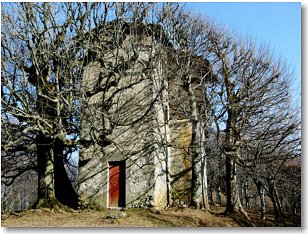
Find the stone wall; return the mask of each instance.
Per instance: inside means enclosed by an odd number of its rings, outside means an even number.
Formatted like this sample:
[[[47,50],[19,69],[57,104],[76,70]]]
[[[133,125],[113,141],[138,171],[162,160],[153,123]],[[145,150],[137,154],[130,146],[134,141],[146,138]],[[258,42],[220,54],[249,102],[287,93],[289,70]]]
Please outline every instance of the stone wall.
[[[127,207],[142,206],[148,202],[150,197],[152,201],[155,207],[165,207],[167,200],[167,188],[172,189],[172,200],[180,201],[187,204],[190,200],[191,176],[191,161],[189,157],[188,150],[191,143],[192,126],[186,114],[179,106],[189,111],[189,94],[185,91],[186,87],[181,78],[174,73],[167,76],[174,76],[166,79],[163,71],[170,61],[165,61],[164,54],[159,43],[153,46],[153,39],[149,35],[139,42],[129,37],[124,40],[121,48],[117,48],[117,51],[107,51],[102,54],[102,59],[88,63],[84,70],[83,88],[86,101],[83,105],[81,138],[82,148],[80,155],[79,170],[79,193],[82,204],[103,208],[108,206],[108,161],[125,161],[126,168],[125,173],[126,178],[125,199]],[[115,74],[111,67],[116,68],[121,67],[122,71]],[[167,184],[169,178],[171,185]]]
[[[186,119],[182,120],[173,120],[170,122],[171,136],[171,170],[172,194],[172,198],[175,204],[182,203],[188,204],[190,199],[191,175],[191,160],[188,154],[189,147],[191,142],[191,123]]]
[[[137,59],[129,68],[122,72],[119,78],[117,74],[111,75],[101,63],[97,61],[89,63],[84,70],[84,81],[83,87],[86,100],[83,105],[81,140],[82,145],[79,164],[79,194],[81,202],[84,206],[92,206],[98,208],[108,207],[108,161],[125,161],[126,168],[125,173],[126,178],[125,199],[127,207],[143,206],[149,198],[153,198],[154,205],[158,207],[164,206],[166,202],[165,155],[165,147],[163,143],[166,130],[164,126],[164,110],[166,91],[163,94],[160,71],[154,70],[145,77],[145,62],[150,59],[149,51],[141,48]],[[130,56],[130,49],[126,48],[118,51],[122,59],[128,60]],[[104,60],[110,63],[114,63],[111,54],[106,53]]]

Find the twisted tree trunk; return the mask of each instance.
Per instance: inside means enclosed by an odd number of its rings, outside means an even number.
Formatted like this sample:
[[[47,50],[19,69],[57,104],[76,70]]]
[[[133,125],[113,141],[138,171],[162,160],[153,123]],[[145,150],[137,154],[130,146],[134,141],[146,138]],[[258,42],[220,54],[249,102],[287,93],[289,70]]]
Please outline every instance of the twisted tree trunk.
[[[40,208],[41,207],[45,207],[52,208],[58,204],[55,194],[54,179],[54,151],[53,147],[54,143],[54,140],[47,137],[43,135],[39,135],[37,138],[37,151],[38,173],[38,199],[36,207]]]
[[[60,140],[49,138],[43,135],[37,136],[37,150],[38,172],[38,198],[36,207],[38,208],[45,207],[50,208],[54,208],[63,207],[63,204],[72,208],[77,208],[78,202],[78,196],[73,188],[64,166],[63,155],[64,147]]]

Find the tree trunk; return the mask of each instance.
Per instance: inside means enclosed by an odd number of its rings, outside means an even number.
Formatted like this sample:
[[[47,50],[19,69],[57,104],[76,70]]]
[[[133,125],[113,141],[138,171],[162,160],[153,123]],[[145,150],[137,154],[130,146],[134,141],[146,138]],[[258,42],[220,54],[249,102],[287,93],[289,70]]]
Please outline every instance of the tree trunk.
[[[263,187],[261,187],[259,191],[260,197],[260,202],[261,218],[263,220],[265,220],[266,206],[265,195],[265,191]]]
[[[246,181],[242,186],[242,204],[247,208],[250,206],[249,201],[248,193],[247,191],[248,189],[248,185]]]
[[[227,155],[226,158],[226,177],[227,195],[227,200],[226,213],[232,213],[235,211],[239,211],[243,210],[243,208],[240,200],[238,188],[236,173],[236,163],[233,159],[232,157]]]
[[[201,121],[199,120],[198,115],[197,103],[194,91],[192,85],[190,75],[188,81],[189,87],[188,91],[191,98],[190,102],[191,116],[192,132],[191,143],[189,149],[189,155],[191,159],[192,165],[191,195],[191,199],[190,204],[191,207],[208,209],[209,205],[207,191],[207,182],[206,159],[205,160],[206,155],[204,146],[205,138],[204,131],[204,127]]]
[[[189,149],[189,154],[191,158],[192,162],[192,170],[191,191],[191,197],[190,206],[192,207],[199,208],[201,203],[202,203],[202,199],[201,197],[202,191],[201,186],[202,188],[201,169],[201,160],[199,156],[198,149],[198,144],[197,137],[198,133],[197,132],[197,122],[194,120],[192,120],[192,136],[191,143]]]
[[[192,122],[192,138],[190,147],[189,151],[192,161],[192,169],[191,200],[190,205],[191,207],[202,208],[206,210],[209,208],[208,192],[207,185],[207,172],[206,159],[206,155],[204,147],[204,134],[203,127],[200,123]]]
[[[221,205],[221,192],[220,187],[218,187],[216,193],[216,204]]]
[[[292,220],[295,224],[296,221],[297,213],[297,200],[296,196],[297,196],[294,188],[293,187],[292,194],[291,208],[292,212]]]
[[[209,208],[209,203],[208,192],[207,175],[206,159],[205,156],[204,156],[201,163],[202,165],[202,173],[201,177],[202,183],[202,199],[203,209],[208,210]]]
[[[202,186],[201,167],[200,144],[200,133],[198,120],[197,107],[195,96],[191,86],[192,86],[190,82],[189,85],[189,92],[191,96],[190,106],[192,115],[191,114],[192,132],[191,143],[189,149],[189,154],[191,159],[192,165],[192,170],[191,193],[191,197],[190,206],[193,207],[197,208],[202,207]]]
[[[53,139],[47,138],[43,135],[39,135],[37,138],[37,150],[38,172],[38,200],[37,207],[47,207],[51,208],[58,204],[57,200],[55,196],[54,177],[54,148],[53,150],[54,141]]]
[[[64,167],[63,156],[63,150],[64,148],[60,141],[45,137],[42,135],[37,137],[37,148],[38,170],[38,198],[37,207],[57,208],[63,204],[73,208],[77,208],[78,202],[78,197],[73,188]]]
[[[214,204],[213,196],[213,192],[210,187],[209,189],[208,187],[208,200],[210,205],[210,203]]]
[[[205,126],[204,124],[200,124],[199,130],[200,132],[200,154],[199,152],[201,159],[201,173],[202,191],[202,199],[203,209],[208,210],[209,208],[208,188],[207,177],[207,163],[205,147],[205,134],[204,129],[205,131]]]
[[[274,208],[275,218],[276,222],[283,222],[283,213],[281,204],[280,199],[279,199],[277,190],[275,185],[274,180],[270,180],[269,183],[269,197],[271,198]]]
[[[166,207],[170,207],[172,203],[172,191],[170,171],[170,157],[169,150],[168,145],[169,147],[169,141],[167,128],[169,117],[169,110],[167,105],[166,103],[163,107],[164,117],[164,135],[163,139],[165,155],[165,165],[166,183],[167,203]]]
[[[227,200],[227,204],[225,212],[227,214],[234,214],[234,219],[244,226],[254,226],[247,213],[244,209],[241,203],[240,198],[238,187],[237,178],[236,161],[230,155],[226,155],[226,172]]]
[[[227,108],[228,115],[225,134],[226,133],[224,150],[226,158],[226,182],[227,204],[226,208],[225,213],[230,213],[239,212],[244,215],[248,222],[252,223],[251,222],[248,216],[241,203],[240,198],[237,179],[237,165],[236,160],[238,156],[239,149],[236,145],[236,139],[239,138],[239,133],[236,133],[236,122],[238,114],[236,110],[232,108]],[[232,105],[234,99],[233,92],[229,91],[228,93],[229,101]],[[230,89],[230,84],[228,80],[226,81],[227,90]]]
[[[260,208],[261,216],[261,220],[265,220],[266,209],[265,194],[265,190],[260,181],[256,179],[253,179],[257,188],[260,199]]]
[[[71,180],[69,178],[64,166],[64,158],[63,153],[64,149],[63,145],[60,141],[56,141],[54,147],[54,154],[55,152],[54,161],[54,176],[55,194],[57,199],[60,203],[70,207],[73,208],[77,208],[78,204],[78,196],[72,186]]]

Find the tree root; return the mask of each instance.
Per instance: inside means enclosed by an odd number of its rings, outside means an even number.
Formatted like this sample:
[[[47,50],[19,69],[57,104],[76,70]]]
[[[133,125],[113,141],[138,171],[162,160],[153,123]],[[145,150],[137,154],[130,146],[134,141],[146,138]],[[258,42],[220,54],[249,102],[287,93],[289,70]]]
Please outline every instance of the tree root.
[[[238,209],[240,210],[235,210],[231,213],[229,212],[224,213],[230,216],[240,225],[244,227],[255,227],[254,223],[252,222],[247,213],[244,209]]]
[[[53,211],[60,212],[64,210],[65,211],[69,211],[72,209],[64,205],[57,200],[55,199],[50,199],[42,198],[37,201],[37,203],[32,207],[35,209],[49,209]]]
[[[213,215],[222,215],[226,214],[225,211],[216,211],[209,209],[206,211]]]

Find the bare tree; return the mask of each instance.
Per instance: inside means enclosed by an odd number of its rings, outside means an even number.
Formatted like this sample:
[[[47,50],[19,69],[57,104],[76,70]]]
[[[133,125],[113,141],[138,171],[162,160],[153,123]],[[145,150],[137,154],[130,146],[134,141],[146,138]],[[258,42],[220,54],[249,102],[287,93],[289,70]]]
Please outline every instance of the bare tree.
[[[164,24],[165,31],[173,45],[175,50],[170,52],[170,59],[176,63],[171,63],[170,68],[173,79],[170,79],[170,89],[177,92],[171,92],[172,96],[170,100],[172,108],[171,114],[176,118],[184,120],[189,120],[191,124],[191,138],[188,153],[191,163],[192,168],[191,185],[191,194],[190,205],[194,207],[200,207],[208,209],[207,181],[206,160],[207,155],[206,150],[206,143],[209,118],[208,109],[208,103],[209,99],[204,91],[207,83],[213,82],[214,78],[211,71],[211,66],[205,56],[204,49],[205,51],[204,42],[207,36],[206,31],[207,26],[206,22],[197,16],[194,16],[182,9],[171,10],[172,16],[165,19]],[[181,92],[181,96],[177,96],[178,92]]]
[[[263,152],[267,148],[273,151],[277,148],[282,148],[285,144],[289,147],[293,148],[291,143],[297,139],[289,140],[290,137],[298,127],[298,122],[290,114],[291,110],[286,110],[285,107],[290,104],[289,83],[290,79],[290,75],[283,62],[280,61],[276,62],[267,49],[255,47],[252,41],[246,41],[232,35],[227,31],[214,26],[208,29],[207,52],[207,56],[212,64],[214,73],[217,75],[218,82],[212,87],[211,95],[215,95],[214,100],[215,105],[212,112],[216,121],[217,133],[220,134],[220,129],[224,128],[224,144],[221,146],[226,159],[227,206],[225,211],[229,213],[236,212],[241,212],[249,220],[240,200],[237,175],[237,170],[238,166],[246,166],[250,164],[244,149],[248,145],[254,146],[263,143],[267,140],[268,147],[261,148]],[[256,133],[259,139],[254,138]],[[270,159],[269,154],[265,158]]]
[[[79,4],[27,3],[9,4],[2,4],[2,70],[1,74],[2,90],[2,122],[9,128],[10,123],[17,123],[21,128],[20,135],[13,135],[9,136],[10,141],[4,142],[3,147],[4,151],[11,151],[19,145],[23,145],[26,139],[32,139],[35,149],[37,158],[38,184],[38,206],[46,206],[57,207],[59,201],[64,204],[75,207],[77,203],[77,197],[65,172],[63,151],[67,147],[72,148],[76,147],[79,132],[80,104],[79,106],[82,52],[77,42],[76,34],[87,31],[88,27],[85,23],[89,16],[89,12],[81,10],[87,8],[87,5]],[[80,14],[75,14],[78,9]],[[29,144],[28,148],[33,146]]]
[[[133,130],[142,128],[145,123],[153,125],[150,114],[154,112],[168,114],[164,110],[167,100],[166,91],[166,81],[163,76],[162,66],[156,66],[164,61],[164,48],[171,45],[159,25],[160,19],[158,9],[152,3],[63,3],[59,4],[47,3],[30,4],[22,3],[20,4],[3,4],[2,13],[2,103],[2,118],[4,127],[10,130],[10,123],[14,122],[21,127],[19,136],[15,136],[10,133],[8,142],[3,142],[4,151],[11,151],[19,145],[25,144],[25,139],[30,138],[35,147],[33,150],[37,157],[37,168],[39,181],[38,198],[38,206],[56,207],[62,204],[77,207],[77,196],[72,187],[64,165],[67,161],[64,152],[72,153],[80,146],[88,146],[93,143],[103,148],[114,143],[117,149],[122,149],[128,156],[136,154],[122,147],[133,144],[131,139],[113,139],[114,129],[123,129],[123,136],[128,135]],[[158,114],[155,126],[156,140],[152,145],[165,146],[166,151],[160,156],[167,183],[167,205],[171,203],[171,189],[168,170],[168,137],[166,127],[167,117]],[[102,71],[93,77],[91,68]],[[144,97],[151,97],[150,91],[156,95],[144,103]],[[88,160],[81,158],[79,164],[83,164]],[[84,130],[80,137],[80,128]],[[136,143],[141,141],[133,138]],[[138,138],[143,138],[140,132]],[[101,94],[100,101],[96,102]],[[144,84],[148,85],[141,89]]]
[[[211,148],[225,156],[227,213],[240,212],[249,220],[240,199],[237,170],[239,166],[245,168],[255,181],[261,198],[265,189],[270,196],[276,209],[277,219],[281,217],[282,205],[276,185],[282,177],[285,164],[290,158],[300,157],[299,122],[290,109],[284,109],[290,104],[289,83],[291,76],[283,63],[274,59],[269,51],[263,48],[256,48],[251,41],[245,41],[216,26],[211,22],[192,15],[179,8],[179,4],[125,3],[6,3],[2,5],[2,45],[1,56],[2,132],[5,137],[1,142],[5,160],[3,175],[8,183],[29,169],[38,173],[38,206],[58,207],[63,204],[77,208],[78,197],[68,175],[69,155],[81,147],[81,157],[79,163],[89,173],[79,175],[82,181],[92,177],[99,177],[95,167],[101,162],[99,158],[87,165],[93,155],[86,150],[89,146],[100,151],[105,159],[118,152],[135,164],[147,165],[140,156],[151,155],[154,151],[159,152],[153,164],[160,165],[160,171],[154,172],[156,179],[164,183],[166,191],[166,206],[172,205],[172,176],[170,172],[170,119],[186,120],[191,126],[191,136],[187,153],[191,163],[191,206],[208,209],[207,157]],[[11,163],[27,157],[27,163],[11,168]],[[143,146],[143,142],[149,141],[150,132],[155,133],[150,145]],[[216,135],[216,146],[212,148],[209,144]],[[264,173],[261,169],[265,166],[272,171]],[[112,146],[113,153],[107,151],[107,146]]]

